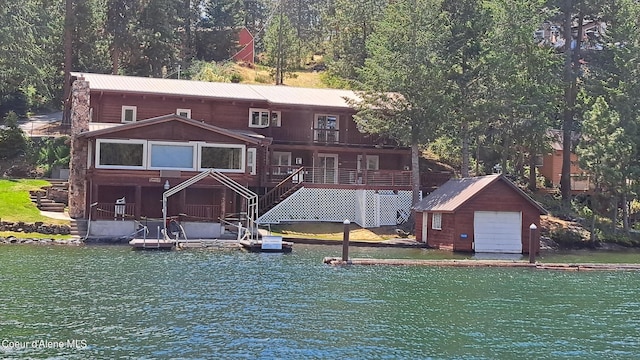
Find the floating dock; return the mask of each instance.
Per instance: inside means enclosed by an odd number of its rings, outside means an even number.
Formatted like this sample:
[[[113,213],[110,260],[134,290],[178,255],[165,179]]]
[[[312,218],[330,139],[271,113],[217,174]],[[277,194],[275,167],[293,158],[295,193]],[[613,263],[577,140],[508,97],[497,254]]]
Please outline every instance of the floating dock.
[[[135,238],[131,240],[130,239],[129,243],[134,249],[145,250],[161,249],[162,250],[169,250],[173,249],[176,245],[175,240],[155,239],[139,239]]]
[[[275,247],[267,246],[263,246],[265,245],[262,240],[240,240],[239,243],[242,248],[250,252],[258,252],[281,253],[290,253],[292,250],[293,242],[281,241],[281,247],[273,246]]]
[[[463,267],[493,267],[526,268],[545,270],[580,271],[591,271],[595,270],[608,271],[640,271],[640,264],[617,264],[613,263],[609,264],[599,263],[564,264],[556,263],[530,263],[527,261],[511,260],[513,261],[497,260],[432,260],[410,259],[382,259],[360,258],[350,259],[344,262],[341,258],[335,257],[324,257],[323,263],[335,266],[350,265],[379,265],[402,266]]]

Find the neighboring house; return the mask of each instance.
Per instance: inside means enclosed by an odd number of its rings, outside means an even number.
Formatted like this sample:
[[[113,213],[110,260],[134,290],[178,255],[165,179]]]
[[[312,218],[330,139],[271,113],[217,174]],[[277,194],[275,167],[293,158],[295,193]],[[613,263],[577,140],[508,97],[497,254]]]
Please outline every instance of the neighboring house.
[[[529,253],[530,224],[534,224],[540,230],[540,215],[548,212],[503,175],[499,174],[472,178],[452,179],[431,193],[415,206],[416,218],[415,232],[417,240],[426,243],[431,247],[466,252]],[[534,236],[540,236],[538,231]]]
[[[234,61],[244,62],[248,63],[253,64],[255,60],[255,48],[254,37],[251,33],[246,27],[242,27],[238,34],[238,45],[239,49],[233,57]]]
[[[167,200],[167,216],[179,215],[192,221],[216,222],[233,214],[247,214],[248,206],[243,197],[244,189],[259,196],[257,223],[275,223],[283,221],[341,221],[348,219],[364,227],[394,225],[407,219],[411,205],[411,150],[379,136],[360,133],[353,119],[354,111],[345,99],[356,99],[353,91],[205,82],[82,73],[73,73],[72,114],[72,158],[70,182],[70,216],[81,218],[104,219],[161,219],[163,215],[162,193],[211,168],[229,180],[206,177]],[[115,202],[124,198],[124,205]]]
[[[542,161],[538,167],[539,173],[554,187],[560,187],[560,183],[563,159],[563,134],[562,130],[554,130],[548,130],[548,134],[551,139],[551,152],[542,156]],[[583,170],[578,165],[578,157],[573,151],[570,155],[571,167],[570,166],[571,189],[573,193],[587,192],[592,190],[592,186],[589,174]],[[574,142],[578,139],[576,138]]]

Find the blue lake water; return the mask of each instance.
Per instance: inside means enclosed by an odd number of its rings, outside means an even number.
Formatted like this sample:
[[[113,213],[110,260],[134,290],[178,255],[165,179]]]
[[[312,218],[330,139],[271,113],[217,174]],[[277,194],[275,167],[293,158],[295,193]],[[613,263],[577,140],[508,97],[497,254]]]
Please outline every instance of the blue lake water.
[[[296,245],[292,254],[257,254],[228,250],[196,250],[165,252],[139,252],[121,246],[51,247],[29,246],[0,246],[0,358],[103,359],[175,358],[272,359],[640,359],[640,272],[564,272],[509,268],[457,268],[368,266],[336,268],[321,264],[324,256],[340,256],[340,246]],[[640,253],[581,253],[543,255],[541,261],[640,263]],[[411,249],[352,248],[351,257],[424,258],[452,257],[450,253]]]

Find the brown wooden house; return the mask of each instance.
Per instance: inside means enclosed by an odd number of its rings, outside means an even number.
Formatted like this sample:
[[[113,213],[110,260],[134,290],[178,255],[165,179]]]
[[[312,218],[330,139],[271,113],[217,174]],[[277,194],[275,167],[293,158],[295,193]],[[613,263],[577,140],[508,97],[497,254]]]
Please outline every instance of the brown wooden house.
[[[108,219],[149,219],[162,217],[161,193],[205,171],[212,169],[259,196],[259,223],[274,223],[285,221],[341,221],[347,218],[365,227],[394,224],[407,218],[411,204],[410,150],[382,137],[361,133],[353,120],[354,111],[346,100],[357,98],[355,92],[330,89],[312,89],[277,86],[201,82],[184,80],[133,77],[74,72],[71,107],[72,131],[72,154],[70,184],[70,215],[77,218]],[[238,194],[219,181],[207,178],[192,185],[169,199],[167,206],[168,216],[180,215],[191,220],[214,222],[233,214],[246,212],[247,208]]]
[[[483,252],[528,253],[529,245],[530,225],[534,224],[540,229],[540,215],[547,213],[541,206],[501,174],[471,178],[452,179],[426,197],[413,208],[416,213],[416,237],[418,241],[425,242],[431,247],[466,252]]]
[[[538,167],[540,174],[554,187],[560,187],[563,158],[563,134],[562,130],[557,130],[553,129],[548,131],[548,135],[551,140],[551,151],[541,156],[541,162]],[[593,191],[593,184],[588,173],[579,167],[577,154],[573,152],[570,155],[570,168],[571,190],[574,194]],[[577,141],[577,136],[573,141]]]

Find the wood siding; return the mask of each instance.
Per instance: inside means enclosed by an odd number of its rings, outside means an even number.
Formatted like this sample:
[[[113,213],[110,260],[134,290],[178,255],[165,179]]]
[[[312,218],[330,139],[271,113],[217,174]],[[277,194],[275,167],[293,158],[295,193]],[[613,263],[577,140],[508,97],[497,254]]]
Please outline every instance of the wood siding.
[[[271,107],[265,101],[233,101],[222,99],[218,100],[134,94],[120,94],[100,93],[91,95],[91,106],[93,110],[92,122],[99,123],[121,123],[122,106],[136,106],[136,121],[171,114],[175,114],[177,109],[191,109],[191,118],[209,124],[228,129],[239,130],[249,130],[268,137],[273,138],[274,144],[306,144],[314,146],[327,144],[321,141],[314,141],[315,114],[321,114],[338,115],[338,141],[334,144],[353,145],[383,146],[394,147],[395,142],[376,135],[364,134],[360,132],[352,118],[355,112],[342,109],[322,108],[306,108],[275,106]],[[249,127],[249,112],[250,108],[264,109],[281,112],[281,126],[271,126],[264,128]]]
[[[438,248],[451,248],[455,251],[468,252],[473,252],[474,230],[474,212],[479,211],[522,212],[522,245],[523,253],[527,253],[529,248],[529,226],[533,223],[540,229],[540,211],[520,194],[503,181],[497,181],[481,191],[472,198],[459,207],[455,213],[442,213],[442,230],[431,230],[431,223],[433,214],[429,211],[427,244],[431,247]],[[422,224],[416,227],[417,239],[422,240]],[[422,213],[418,211],[416,219],[422,219]],[[462,235],[466,233],[466,239]]]
[[[555,150],[550,154],[543,156],[543,164],[537,169],[544,177],[550,181],[553,186],[560,186],[560,182],[562,169],[562,151]],[[582,174],[585,172],[578,165],[578,158],[575,153],[571,153],[570,158],[571,163],[570,170],[571,174]]]

